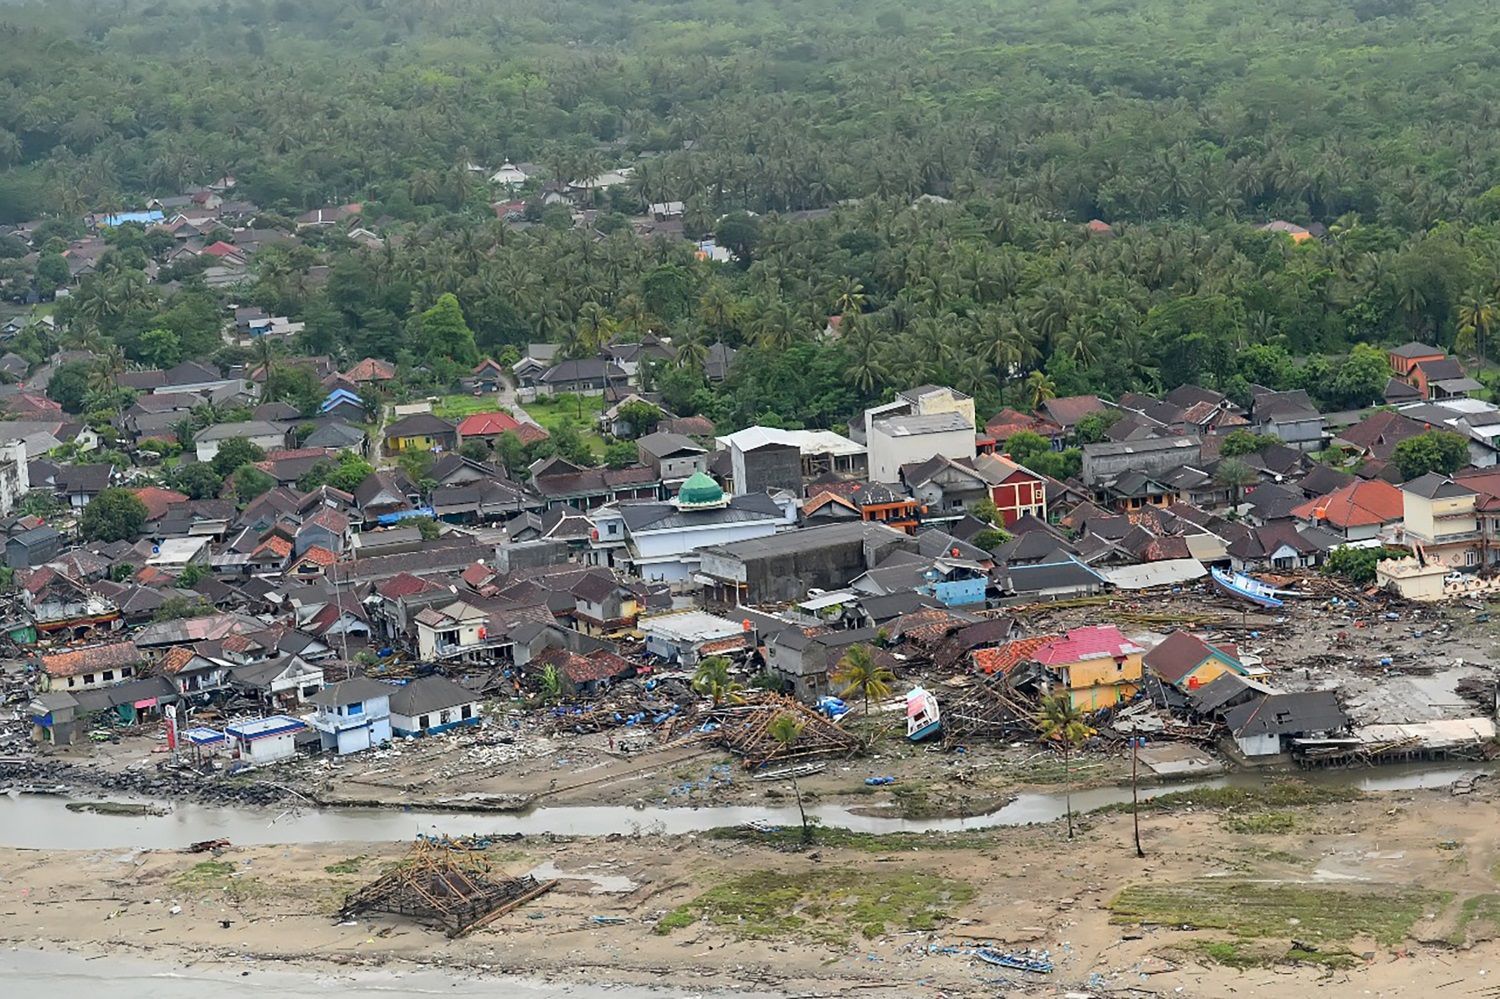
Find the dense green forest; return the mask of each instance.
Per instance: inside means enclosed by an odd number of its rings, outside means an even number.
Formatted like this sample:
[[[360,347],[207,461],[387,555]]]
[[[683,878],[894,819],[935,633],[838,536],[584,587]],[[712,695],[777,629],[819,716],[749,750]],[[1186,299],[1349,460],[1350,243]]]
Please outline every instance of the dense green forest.
[[[760,419],[833,426],[866,399],[913,380],[947,381],[978,395],[985,410],[1055,392],[1111,392],[1198,380],[1242,394],[1249,382],[1307,386],[1326,406],[1363,405],[1379,395],[1373,353],[1351,348],[1424,336],[1475,353],[1494,322],[1500,261],[1496,117],[1500,33],[1486,4],[1383,0],[1176,4],[1111,0],[918,4],[747,0],[303,0],[54,0],[0,6],[0,220],[123,206],[234,172],[242,194],[281,214],[358,197],[399,237],[373,252],[329,239],[315,250],[334,265],[326,288],[304,282],[309,249],[261,255],[256,300],[306,319],[308,350],[396,357],[442,381],[454,365],[422,347],[421,314],[453,291],[483,353],[545,337],[582,353],[614,334],[671,333],[683,364],[657,377],[670,401],[734,424]],[[606,238],[559,223],[516,233],[493,221],[488,187],[465,164],[533,160],[551,177],[574,178],[630,163],[634,182],[599,199]],[[125,260],[86,281],[70,310],[138,360],[162,360],[164,328],[188,355],[202,330],[183,320],[197,290],[163,303]],[[715,231],[741,254],[738,266],[702,264],[686,242],[636,239],[623,216],[664,198],[686,200],[688,234]],[[749,349],[748,360],[723,390],[709,392],[690,364],[716,339]],[[1299,246],[1253,227],[1272,218],[1328,225],[1328,238]],[[849,316],[839,343],[816,337],[832,313]],[[777,213],[837,206],[818,221],[787,221]],[[1082,221],[1107,219],[1118,237],[1088,236]]]

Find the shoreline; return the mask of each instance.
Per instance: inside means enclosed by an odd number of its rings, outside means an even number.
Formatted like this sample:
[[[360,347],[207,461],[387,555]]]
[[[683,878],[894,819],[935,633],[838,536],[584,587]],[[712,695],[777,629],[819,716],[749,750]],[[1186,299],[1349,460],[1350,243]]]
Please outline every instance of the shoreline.
[[[1267,993],[1260,980],[1334,996],[1395,995],[1423,974],[1473,975],[1500,957],[1500,917],[1489,923],[1488,898],[1500,899],[1500,798],[1485,787],[1464,797],[1433,789],[1297,799],[1209,794],[1141,813],[1148,859],[1131,856],[1129,813],[1098,812],[1080,816],[1072,843],[1059,822],[946,835],[874,835],[825,830],[811,849],[796,849],[794,829],[775,836],[746,831],[560,839],[538,836],[493,844],[482,854],[499,872],[560,878],[558,889],[457,941],[398,917],[363,916],[353,925],[332,922],[339,901],[404,857],[408,842],[235,845],[208,855],[138,849],[0,849],[0,875],[12,902],[0,908],[0,941],[26,949],[130,956],[252,971],[249,982],[273,969],[308,975],[449,973],[516,976],[583,991],[609,983],[688,989],[773,989],[773,995],[947,996],[976,994],[998,971],[959,954],[986,943],[1014,951],[1046,950],[1058,966],[1051,976],[1010,973],[1017,997],[1130,987],[1188,997]],[[1256,952],[1234,968],[1205,958],[1207,946],[1241,939],[1217,929],[1213,913],[1165,910],[1149,919],[1121,918],[1113,909],[1126,897],[1141,906],[1183,904],[1182,898],[1152,895],[1179,885],[1227,891],[1215,904],[1273,884],[1302,925],[1277,918],[1251,928]],[[1330,985],[1328,966],[1288,956],[1294,940],[1323,948],[1340,977]],[[1319,913],[1353,905],[1352,928],[1328,922]],[[1359,923],[1398,912],[1397,923]]]

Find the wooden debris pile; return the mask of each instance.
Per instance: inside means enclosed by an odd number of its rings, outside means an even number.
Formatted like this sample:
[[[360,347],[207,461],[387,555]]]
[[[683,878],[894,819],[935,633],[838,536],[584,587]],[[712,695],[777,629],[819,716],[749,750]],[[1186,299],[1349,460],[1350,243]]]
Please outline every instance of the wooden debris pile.
[[[446,929],[449,938],[461,937],[556,887],[557,881],[540,881],[530,876],[515,878],[493,874],[483,855],[454,849],[444,843],[419,840],[398,866],[375,881],[347,896],[335,919],[341,921],[369,913],[389,913]]]
[[[966,692],[962,698],[942,708],[943,744],[946,749],[973,739],[1030,740],[1036,736],[1035,708],[1027,698],[1010,687],[1004,675],[997,674]]]
[[[791,698],[780,695],[768,695],[753,703],[718,709],[721,723],[718,733],[720,745],[743,758],[746,768],[755,770],[772,763],[784,763],[828,756],[850,756],[864,749],[861,740],[812,709]],[[794,717],[800,728],[796,739],[784,746],[771,735],[769,730],[773,722],[783,714]]]

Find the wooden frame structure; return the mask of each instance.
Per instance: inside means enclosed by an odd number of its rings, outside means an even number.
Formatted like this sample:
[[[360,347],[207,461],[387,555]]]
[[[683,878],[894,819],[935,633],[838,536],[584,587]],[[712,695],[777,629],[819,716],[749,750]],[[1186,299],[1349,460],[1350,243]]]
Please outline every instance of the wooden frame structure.
[[[399,915],[444,928],[451,939],[463,936],[553,889],[558,881],[539,881],[530,875],[519,878],[495,877],[482,856],[427,841],[418,841],[396,868],[348,896],[335,918],[339,921],[374,912]]]
[[[960,699],[943,708],[942,717],[943,747],[950,748],[969,739],[1031,740],[1036,734],[1035,712],[1027,699],[1012,689],[1003,675],[997,675],[969,691]]]
[[[772,763],[783,763],[827,756],[850,756],[864,748],[859,738],[841,728],[822,715],[794,699],[779,695],[769,695],[765,699],[749,704],[720,710],[723,718],[719,734],[720,745],[743,758],[746,768],[755,770]],[[802,728],[797,739],[787,746],[782,746],[767,731],[776,717],[791,714]]]

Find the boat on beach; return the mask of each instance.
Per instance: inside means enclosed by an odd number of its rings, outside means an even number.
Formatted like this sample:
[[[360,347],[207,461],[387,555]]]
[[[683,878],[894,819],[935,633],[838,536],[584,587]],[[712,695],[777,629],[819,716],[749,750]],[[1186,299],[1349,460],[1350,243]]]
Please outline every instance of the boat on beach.
[[[909,740],[915,742],[924,740],[938,733],[941,729],[940,711],[936,698],[924,688],[918,686],[907,694],[907,736]]]

